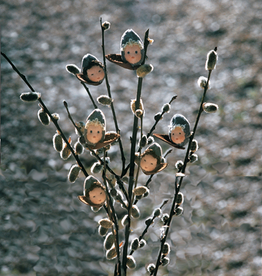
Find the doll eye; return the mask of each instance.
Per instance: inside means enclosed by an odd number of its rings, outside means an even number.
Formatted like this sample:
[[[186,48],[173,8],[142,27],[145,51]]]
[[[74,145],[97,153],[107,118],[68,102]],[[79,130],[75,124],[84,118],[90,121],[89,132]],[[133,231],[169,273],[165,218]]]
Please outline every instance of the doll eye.
[[[135,54],[138,54],[138,51],[135,51]]]
[[[130,51],[128,51],[127,54],[130,54]]]
[[[153,165],[153,163],[150,164]]]
[[[97,133],[100,133],[100,131],[97,131]]]

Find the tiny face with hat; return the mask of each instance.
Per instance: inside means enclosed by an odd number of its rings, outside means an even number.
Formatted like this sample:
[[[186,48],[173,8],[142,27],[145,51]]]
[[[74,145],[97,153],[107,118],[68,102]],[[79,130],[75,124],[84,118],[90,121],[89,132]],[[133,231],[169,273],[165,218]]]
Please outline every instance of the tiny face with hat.
[[[188,139],[190,135],[190,125],[188,121],[183,115],[179,114],[175,114],[172,118],[170,122],[169,129],[169,137],[171,141],[175,144],[180,146],[184,146],[188,141]]]
[[[98,85],[102,83],[105,77],[105,73],[104,68],[101,62],[94,56],[90,54],[86,54],[82,59],[81,68],[81,73],[76,74],[77,78],[80,80],[92,85]]]
[[[91,175],[85,179],[84,186],[84,195],[82,196],[78,196],[79,200],[84,203],[91,206],[96,207],[101,207],[106,202],[107,198],[105,187],[99,182],[100,181],[93,176]]]
[[[144,51],[142,41],[138,34],[133,31],[132,29],[127,29],[121,38],[121,55],[124,62],[128,62],[132,65],[136,65],[140,64],[143,60]]]
[[[145,173],[147,175],[154,174],[159,172],[163,170],[167,165],[164,158],[162,156],[162,149],[158,143],[154,143],[148,147],[141,155],[140,160],[140,167],[144,174]]]
[[[85,138],[87,143],[91,145],[95,145],[98,143],[103,141],[105,136],[105,117],[103,113],[100,109],[95,109],[88,117],[86,121],[85,128]]]

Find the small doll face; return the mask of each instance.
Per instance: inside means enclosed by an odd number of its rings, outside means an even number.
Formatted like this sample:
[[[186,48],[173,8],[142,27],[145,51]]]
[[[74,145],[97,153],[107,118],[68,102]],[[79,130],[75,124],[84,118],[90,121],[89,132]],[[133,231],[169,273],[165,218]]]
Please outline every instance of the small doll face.
[[[147,172],[151,172],[152,171],[156,168],[157,164],[157,159],[155,158],[150,154],[148,154],[144,155],[141,159],[140,164],[141,169]]]
[[[103,204],[103,203],[106,199],[106,194],[104,190],[100,187],[96,187],[91,191],[89,191],[89,198],[92,203],[96,205],[100,205]]]
[[[89,68],[86,72],[88,79],[93,82],[99,82],[103,80],[105,76],[104,70],[99,66],[97,65],[92,66],[90,69]]]
[[[142,58],[141,51],[140,47],[137,45],[127,45],[124,50],[125,56],[126,61],[130,63],[130,64],[134,64],[138,63],[141,59]]]
[[[176,126],[176,128],[175,126],[171,132],[171,138],[172,142],[176,144],[180,144],[184,142],[185,138],[186,138],[185,135],[183,128],[180,126]]]
[[[99,125],[92,125],[92,124],[87,127],[86,139],[90,142],[90,143],[95,144],[99,142],[102,138],[103,134],[103,130],[101,126]]]

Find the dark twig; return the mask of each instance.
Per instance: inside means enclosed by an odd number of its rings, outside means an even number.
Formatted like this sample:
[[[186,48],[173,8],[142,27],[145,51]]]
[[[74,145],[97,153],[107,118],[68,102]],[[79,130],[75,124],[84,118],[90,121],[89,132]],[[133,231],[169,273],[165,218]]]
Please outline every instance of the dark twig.
[[[90,99],[91,100],[93,105],[96,110],[97,108],[97,106],[93,98],[89,89],[83,81],[80,81],[83,86],[88,94]]]
[[[103,61],[105,71],[105,75],[106,85],[108,93],[108,95],[112,100],[110,85],[108,79],[107,69],[106,64],[105,52],[104,33],[105,31],[102,25],[102,18],[100,18],[100,23],[102,34],[102,43]],[[121,154],[122,164],[122,173],[123,173],[125,166],[125,157],[122,143],[121,136],[118,140],[120,150]],[[118,126],[117,118],[115,112],[113,101],[112,101],[110,105],[113,116],[115,127],[117,133],[120,134],[120,130]]]
[[[124,274],[124,276],[126,275],[126,271],[127,253],[130,230],[131,221],[130,216],[131,218],[132,203],[132,194],[134,182],[135,157],[135,151],[137,138],[138,124],[138,117],[134,114],[134,119],[132,136],[132,140],[130,154],[130,162],[129,177],[128,198],[129,205],[128,208],[128,213],[127,224],[125,228],[125,242],[123,250],[123,259],[122,263]],[[139,109],[142,87],[143,78],[139,77],[138,80],[137,92],[135,106],[135,110]],[[145,55],[146,57],[147,48],[149,44],[148,38],[149,30],[149,28],[145,33],[144,40],[144,45]],[[145,57],[144,60],[142,64],[144,64],[145,60]]]
[[[67,146],[70,150],[76,161],[78,165],[81,169],[85,176],[86,178],[88,175],[88,174],[79,158],[79,157],[75,152],[68,140],[61,129],[58,123],[58,122],[52,115],[42,100],[41,96],[38,100],[45,113],[47,113],[51,120],[54,124],[56,128],[62,137]],[[27,79],[17,68],[5,54],[1,52],[1,53],[3,56],[9,63],[12,67],[15,72],[21,77],[21,79],[25,82],[32,92],[36,92]]]
[[[149,228],[153,223],[155,219],[158,216],[154,215],[151,220],[147,223],[147,225],[142,233],[139,237],[139,241],[141,241],[147,232]],[[165,200],[159,208],[162,209],[168,202],[168,200]],[[131,250],[130,254],[131,256],[134,252],[134,250]]]
[[[110,221],[112,219],[114,224],[115,232],[114,230],[115,240],[115,244],[117,255],[118,262],[118,266],[115,267],[118,271],[115,270],[116,275],[122,276],[121,275],[121,263],[119,245],[119,232],[117,215],[116,214],[113,203],[108,187],[106,179],[106,162],[104,162],[102,177],[104,182],[104,185],[106,188],[107,193],[108,197],[108,203],[110,207],[112,216],[112,217],[113,218],[109,217]],[[104,149],[104,161],[106,156],[106,151]]]

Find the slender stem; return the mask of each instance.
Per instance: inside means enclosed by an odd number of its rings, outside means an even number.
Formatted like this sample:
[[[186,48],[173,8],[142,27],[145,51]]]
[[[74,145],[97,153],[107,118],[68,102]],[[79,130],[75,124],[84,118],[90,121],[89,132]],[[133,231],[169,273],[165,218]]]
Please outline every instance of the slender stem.
[[[67,145],[75,159],[78,165],[81,169],[86,177],[88,176],[88,174],[79,158],[77,154],[75,154],[74,150],[66,137],[63,132],[58,123],[56,119],[54,119],[52,115],[40,97],[38,100],[44,111],[44,112],[48,114],[51,120],[54,124],[56,128],[62,137],[64,141]],[[25,82],[32,92],[35,92],[34,88],[31,85],[28,81],[25,75],[23,75],[11,61],[5,54],[1,52],[1,53],[3,56],[9,63],[12,67],[15,72],[19,75],[24,82]]]
[[[178,193],[179,193],[184,177],[185,176],[181,176],[178,184],[178,178],[176,175],[175,184],[175,193],[174,197],[170,211],[170,213],[164,238],[161,241],[161,245],[158,256],[155,269],[153,273],[154,276],[156,276],[158,271],[158,269],[161,263],[161,256],[164,244],[167,238],[171,223],[173,217],[175,213],[174,212],[175,207]],[[189,157],[192,140],[194,139],[194,135],[195,135],[200,118],[201,115],[203,111],[203,104],[205,99],[206,93],[208,88],[212,70],[209,70],[206,86],[205,86],[202,98],[198,112],[193,130],[189,139],[189,141],[186,154],[184,159],[184,163],[181,172],[183,174],[185,173],[186,167],[189,161]]]
[[[107,69],[106,64],[105,52],[104,33],[105,30],[104,29],[102,26],[102,18],[100,18],[100,23],[102,34],[102,47],[103,57],[103,61],[105,72],[105,77],[106,85],[108,93],[108,96],[112,99],[110,85],[108,79]],[[116,132],[119,134],[120,134],[120,129],[119,129],[116,115],[114,107],[113,100],[110,105],[115,125]],[[121,136],[118,140],[120,150],[121,154],[122,164],[122,173],[123,173],[125,166],[125,157],[122,143],[121,138]]]
[[[153,217],[147,225],[142,233],[139,237],[139,241],[141,241],[147,232],[149,228],[153,223],[155,219],[157,216],[153,216]],[[168,200],[165,200],[160,207],[161,210],[164,206],[165,205],[168,203]],[[129,255],[132,255],[134,252],[134,250],[131,250]]]
[[[118,266],[115,267],[115,274],[121,276],[121,262],[120,258],[119,241],[119,232],[117,215],[116,214],[111,196],[110,195],[106,179],[106,162],[104,162],[102,177],[105,185],[108,196],[108,201],[111,211],[111,213],[113,217],[113,221],[115,229],[114,233],[115,235],[115,244],[117,255],[118,262]],[[104,161],[106,156],[106,151],[104,149]]]
[[[125,228],[125,242],[123,250],[123,262],[122,260],[123,269],[126,275],[126,267],[128,243],[129,238],[131,221],[130,216],[131,218],[132,202],[132,194],[134,182],[135,159],[135,152],[137,136],[138,126],[138,117],[134,114],[134,119],[132,136],[132,140],[130,154],[130,162],[129,177],[128,198],[129,205],[128,206],[128,222]],[[135,105],[135,109],[136,111],[139,107],[140,101],[142,88],[142,84],[143,78],[139,77],[138,81],[138,85],[137,94]]]
[[[132,137],[131,147],[130,154],[130,162],[129,177],[128,198],[128,213],[127,224],[125,228],[125,241],[123,251],[123,255],[122,266],[124,274],[124,276],[126,275],[126,271],[127,267],[126,265],[127,259],[128,244],[130,231],[131,221],[132,199],[132,194],[134,182],[134,178],[135,158],[135,152],[137,136],[138,126],[138,117],[134,115],[134,119]],[[138,80],[137,92],[135,106],[135,110],[139,109],[141,94],[142,88],[143,78],[139,77]],[[142,65],[144,64],[146,56],[147,48],[149,44],[148,36],[149,32],[149,28],[145,33],[144,40],[144,53],[145,53]]]
[[[161,245],[158,256],[155,269],[153,275],[156,276],[157,274],[158,269],[161,263],[161,258],[163,247],[166,241],[170,227],[173,215],[174,215],[174,209],[176,202],[178,191],[177,185],[178,177],[176,177],[175,182],[175,195],[172,203],[172,207],[171,207],[168,221],[166,225],[166,230],[164,235],[161,241]]]
[[[93,105],[96,110],[97,106],[91,94],[89,89],[83,81],[80,81],[83,86],[88,94],[90,99],[91,99]]]

